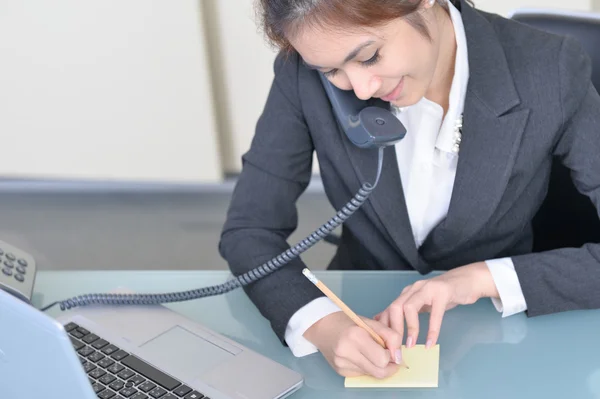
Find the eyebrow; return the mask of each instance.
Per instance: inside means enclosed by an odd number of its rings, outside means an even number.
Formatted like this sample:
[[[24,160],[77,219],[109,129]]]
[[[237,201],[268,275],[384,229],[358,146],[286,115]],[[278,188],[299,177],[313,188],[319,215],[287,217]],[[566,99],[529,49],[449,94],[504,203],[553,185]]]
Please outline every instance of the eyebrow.
[[[372,39],[361,44],[348,54],[344,60],[343,63],[344,64],[350,61],[355,58],[362,49],[374,43]],[[303,62],[308,68],[315,69],[322,69],[322,67],[310,64],[303,60]]]

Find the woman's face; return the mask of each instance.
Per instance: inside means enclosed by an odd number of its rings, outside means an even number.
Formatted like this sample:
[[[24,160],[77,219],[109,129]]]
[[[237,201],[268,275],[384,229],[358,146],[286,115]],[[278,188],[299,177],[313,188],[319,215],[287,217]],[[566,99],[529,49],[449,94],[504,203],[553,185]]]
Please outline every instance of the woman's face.
[[[434,8],[429,5],[420,10],[432,40],[426,38],[403,18],[399,18],[381,27],[363,29],[357,32],[311,27],[301,30],[290,42],[308,66],[322,71],[334,85],[343,90],[353,90],[358,98],[365,100],[374,97],[389,101],[395,106],[402,107],[414,104],[426,95],[437,75],[439,55],[439,28]]]

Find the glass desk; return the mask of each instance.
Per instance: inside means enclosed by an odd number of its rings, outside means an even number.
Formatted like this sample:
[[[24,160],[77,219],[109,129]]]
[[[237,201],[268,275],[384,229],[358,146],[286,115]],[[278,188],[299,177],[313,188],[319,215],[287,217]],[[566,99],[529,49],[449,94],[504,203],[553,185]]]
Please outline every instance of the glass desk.
[[[528,398],[600,398],[600,311],[575,311],[528,319],[523,313],[503,319],[487,298],[473,305],[454,308],[446,313],[440,337],[440,367],[439,388],[400,389],[344,389],[344,379],[333,371],[319,352],[299,359],[278,341],[267,322],[248,299],[241,288],[225,295],[165,305],[200,323],[303,374],[305,378],[305,386],[293,395],[293,399],[348,398],[449,398],[455,399]],[[161,292],[186,290],[221,283],[230,277],[227,271],[167,271],[131,272],[123,271],[59,272],[41,271],[37,275],[33,300],[36,307],[76,295],[94,292],[107,292],[121,286],[138,292]],[[403,287],[423,277],[411,272],[348,272],[328,271],[315,273],[357,313],[370,317],[382,310],[397,296]],[[423,343],[427,330],[428,315],[422,315],[419,343]],[[61,310],[56,306],[47,312],[56,317]]]

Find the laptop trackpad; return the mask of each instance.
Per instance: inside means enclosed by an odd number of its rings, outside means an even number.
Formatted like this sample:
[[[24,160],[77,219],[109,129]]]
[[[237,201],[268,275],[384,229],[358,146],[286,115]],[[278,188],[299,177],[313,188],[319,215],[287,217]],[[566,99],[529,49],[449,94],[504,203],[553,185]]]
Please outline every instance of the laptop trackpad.
[[[176,326],[141,346],[144,358],[159,368],[168,373],[179,377],[186,380],[198,378],[201,374],[234,357],[234,355],[199,336],[179,326]]]

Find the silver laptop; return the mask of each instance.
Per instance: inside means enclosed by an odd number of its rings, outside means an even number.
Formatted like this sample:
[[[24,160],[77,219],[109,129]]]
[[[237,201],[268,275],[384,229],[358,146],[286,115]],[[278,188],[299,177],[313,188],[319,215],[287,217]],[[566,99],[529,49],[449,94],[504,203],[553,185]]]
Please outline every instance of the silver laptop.
[[[203,399],[271,399],[288,397],[303,385],[302,375],[162,306],[121,306],[115,307],[93,306],[76,309],[64,313],[62,317],[54,319],[0,289],[0,398],[21,399],[43,398],[48,399]]]

